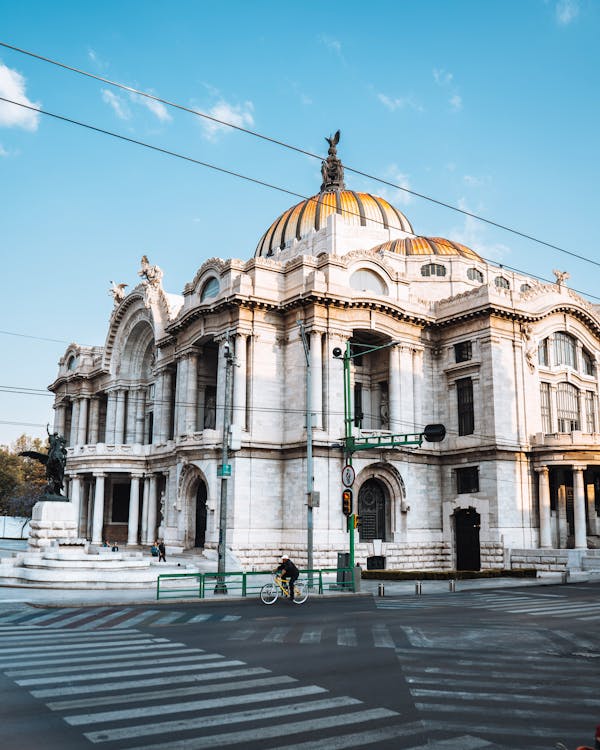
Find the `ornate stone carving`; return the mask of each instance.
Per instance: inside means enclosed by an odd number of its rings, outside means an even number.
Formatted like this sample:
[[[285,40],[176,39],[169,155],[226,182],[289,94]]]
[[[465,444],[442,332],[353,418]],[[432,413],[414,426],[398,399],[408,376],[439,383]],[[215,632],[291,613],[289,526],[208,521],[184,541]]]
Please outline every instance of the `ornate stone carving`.
[[[115,281],[111,280],[112,287],[107,291],[112,295],[115,306],[119,304],[124,299],[125,295],[125,288],[129,285],[125,283],[116,284]]]
[[[568,278],[570,278],[570,274],[566,271],[561,271],[553,269],[552,273],[556,278],[556,284],[560,287],[565,283]]]
[[[531,325],[521,325],[521,331],[525,347],[525,356],[527,364],[532,373],[535,369],[535,360],[537,349],[537,345],[536,341],[533,337],[533,329]]]
[[[336,147],[340,139],[340,129],[334,135],[325,139],[329,144],[328,155],[327,159],[322,162],[321,171],[323,181],[320,190],[321,193],[339,190],[345,190],[343,165],[337,157]]]

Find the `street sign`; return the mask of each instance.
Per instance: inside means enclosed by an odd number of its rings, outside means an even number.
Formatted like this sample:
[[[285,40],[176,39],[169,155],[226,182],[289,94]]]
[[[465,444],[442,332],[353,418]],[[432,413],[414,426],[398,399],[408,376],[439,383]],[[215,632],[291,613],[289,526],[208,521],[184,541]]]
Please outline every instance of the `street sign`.
[[[230,477],[232,473],[232,468],[231,464],[217,465],[217,477]]]
[[[355,473],[353,467],[348,464],[343,467],[342,473],[342,482],[345,487],[350,487],[353,485],[355,478]]]

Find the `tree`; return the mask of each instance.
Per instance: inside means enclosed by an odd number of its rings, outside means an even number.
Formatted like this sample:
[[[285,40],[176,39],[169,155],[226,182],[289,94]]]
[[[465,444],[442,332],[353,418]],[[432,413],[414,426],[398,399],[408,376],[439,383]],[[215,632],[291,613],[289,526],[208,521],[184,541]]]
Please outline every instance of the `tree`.
[[[10,447],[0,446],[0,515],[19,516],[29,518],[33,507],[41,495],[46,484],[45,468],[40,462],[17,455],[22,451],[29,450],[45,452],[45,447],[41,439],[22,435]]]

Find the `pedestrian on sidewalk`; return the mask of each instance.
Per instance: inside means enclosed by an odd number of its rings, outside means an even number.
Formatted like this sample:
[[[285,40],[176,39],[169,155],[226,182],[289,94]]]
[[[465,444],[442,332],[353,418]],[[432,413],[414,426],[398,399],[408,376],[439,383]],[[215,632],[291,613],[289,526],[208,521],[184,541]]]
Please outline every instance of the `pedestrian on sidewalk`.
[[[166,562],[166,549],[164,544],[164,540],[160,540],[158,544],[158,554],[159,552],[158,562],[162,561]]]

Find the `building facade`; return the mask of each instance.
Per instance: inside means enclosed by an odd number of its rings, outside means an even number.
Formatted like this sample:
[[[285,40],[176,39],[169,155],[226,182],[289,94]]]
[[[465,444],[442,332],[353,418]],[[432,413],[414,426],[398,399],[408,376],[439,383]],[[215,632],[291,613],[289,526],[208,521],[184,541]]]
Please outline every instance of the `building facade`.
[[[314,488],[321,501],[312,509],[314,564],[335,565],[337,552],[349,549],[341,499],[344,422],[344,364],[331,353],[351,342],[350,391],[353,434],[372,437],[421,432],[427,423],[444,423],[448,434],[443,442],[355,452],[354,512],[360,516],[355,557],[362,565],[380,546],[389,568],[502,568],[518,553],[587,548],[600,540],[599,309],[568,288],[565,274],[556,272],[556,283],[545,284],[487,263],[474,251],[448,239],[416,236],[408,219],[383,198],[346,189],[333,138],[319,194],[288,209],[269,226],[250,260],[212,258],[203,263],[179,296],[164,290],[161,269],[143,257],[139,284],[126,295],[123,285],[113,285],[114,306],[104,347],[68,346],[51,389],[55,395],[55,430],[68,437],[69,496],[78,509],[80,533],[96,544],[109,537],[130,545],[149,544],[160,535],[171,548],[207,550],[218,546],[221,498],[227,499],[227,544],[242,566],[261,568],[284,550],[303,563],[307,548],[307,359],[310,367]],[[220,477],[225,436],[231,476]]]

